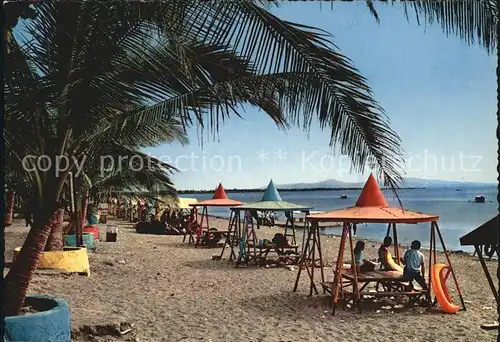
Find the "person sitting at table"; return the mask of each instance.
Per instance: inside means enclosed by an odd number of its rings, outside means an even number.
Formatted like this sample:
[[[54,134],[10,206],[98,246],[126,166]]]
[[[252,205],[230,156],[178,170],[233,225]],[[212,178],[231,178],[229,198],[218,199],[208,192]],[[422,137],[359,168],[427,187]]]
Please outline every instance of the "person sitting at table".
[[[403,276],[410,284],[410,290],[413,290],[413,280],[417,281],[417,282],[423,290],[427,290],[427,286],[423,277],[421,270],[424,270],[424,255],[420,252],[421,242],[415,239],[411,244],[411,248],[406,251],[404,255],[404,266]]]
[[[385,270],[389,270],[391,269],[387,262],[387,255],[389,250],[388,249],[392,244],[392,239],[390,236],[386,236],[383,241],[383,243],[380,247],[378,251],[378,255],[379,259],[378,260],[380,263],[380,269]]]
[[[366,272],[374,270],[375,266],[372,262],[364,259],[364,253],[365,243],[362,241],[357,241],[357,242],[354,249],[354,263],[357,271],[360,272]]]
[[[365,243],[362,241],[357,241],[357,242],[354,249],[354,264],[358,271],[359,271],[364,261],[364,253]]]

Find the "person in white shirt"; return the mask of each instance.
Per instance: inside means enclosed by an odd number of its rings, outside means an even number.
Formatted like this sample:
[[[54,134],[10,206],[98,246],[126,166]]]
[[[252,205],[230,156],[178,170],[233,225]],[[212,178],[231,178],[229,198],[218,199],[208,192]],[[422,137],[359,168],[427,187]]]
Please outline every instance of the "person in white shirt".
[[[427,286],[424,279],[422,275],[424,268],[424,255],[420,252],[421,242],[416,240],[411,243],[411,248],[406,251],[404,255],[404,265],[405,263],[404,272],[404,279],[410,282],[410,287],[413,288],[413,279],[417,282],[423,290],[427,290]]]

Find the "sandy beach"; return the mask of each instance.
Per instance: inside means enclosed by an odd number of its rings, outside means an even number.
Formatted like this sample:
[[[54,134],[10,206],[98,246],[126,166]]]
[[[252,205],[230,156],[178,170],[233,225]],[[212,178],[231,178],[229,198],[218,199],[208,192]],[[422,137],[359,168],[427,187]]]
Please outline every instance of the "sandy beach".
[[[496,317],[494,300],[478,260],[469,255],[451,254],[468,310],[451,316],[436,310],[429,311],[419,307],[404,309],[367,309],[361,314],[354,310],[338,311],[337,316],[331,316],[327,295],[308,297],[307,275],[303,277],[297,293],[292,292],[297,271],[284,268],[237,268],[226,260],[211,260],[212,255],[220,253],[221,249],[203,249],[182,243],[182,236],[138,235],[129,222],[116,221],[120,228],[117,243],[100,242],[95,253],[90,252],[91,277],[45,272],[36,273],[29,292],[54,295],[65,299],[70,303],[74,341],[303,341],[494,341],[496,334],[479,329],[480,324],[493,322]],[[6,262],[11,261],[13,248],[21,245],[28,232],[21,220],[15,220],[12,226],[6,228]],[[335,259],[340,238],[336,237],[323,237],[322,244],[325,261],[330,265]],[[280,229],[262,228],[257,233],[260,238],[271,238]],[[376,257],[377,243],[367,242],[366,250],[367,257]],[[131,330],[122,336],[113,336],[113,325],[124,323],[120,330]],[[213,225],[224,230],[227,226],[227,220],[214,218]],[[333,278],[332,267],[326,267],[327,281]],[[492,261],[488,264],[494,276],[496,263]],[[393,303],[388,299],[382,306]]]

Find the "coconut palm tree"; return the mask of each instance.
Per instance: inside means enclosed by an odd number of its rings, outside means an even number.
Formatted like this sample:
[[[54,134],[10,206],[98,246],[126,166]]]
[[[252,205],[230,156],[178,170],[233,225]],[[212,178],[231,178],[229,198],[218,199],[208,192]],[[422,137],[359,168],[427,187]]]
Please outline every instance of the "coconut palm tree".
[[[6,59],[5,96],[6,100],[5,143],[16,163],[32,170],[26,174],[30,180],[35,200],[32,228],[19,255],[6,278],[5,311],[7,315],[16,314],[21,307],[28,285],[51,231],[50,220],[57,207],[67,177],[104,142],[114,139],[132,150],[169,140],[163,129],[170,118],[177,118],[185,128],[196,124],[217,133],[219,123],[233,115],[241,115],[240,104],[246,103],[260,108],[282,128],[294,123],[308,129],[313,119],[331,130],[331,144],[338,143],[343,153],[351,156],[356,170],[363,170],[365,161],[374,156],[375,166],[389,184],[395,185],[400,179],[401,152],[397,135],[390,129],[382,109],[374,100],[365,81],[347,59],[337,52],[326,32],[280,20],[258,2],[228,2],[170,1],[165,3],[151,2],[128,2],[103,5],[97,2],[42,3],[36,5],[36,18],[19,23],[8,43],[8,55]],[[56,172],[56,160],[65,155],[70,157],[69,167],[62,172]],[[36,165],[37,159],[25,160],[28,155],[36,157],[44,156],[47,165]],[[253,40],[256,35],[263,38],[260,43]]]

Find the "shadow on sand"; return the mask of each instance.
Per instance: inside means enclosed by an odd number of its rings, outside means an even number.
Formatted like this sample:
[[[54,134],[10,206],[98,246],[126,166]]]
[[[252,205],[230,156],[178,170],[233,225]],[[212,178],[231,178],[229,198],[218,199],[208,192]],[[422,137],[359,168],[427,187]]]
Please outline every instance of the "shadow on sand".
[[[291,290],[294,284],[290,284],[290,289],[282,294],[257,296],[247,300],[241,301],[248,312],[254,312],[255,314],[273,317],[279,316],[286,312],[291,316],[298,312],[302,313],[305,311],[312,313],[321,314],[328,316],[332,316],[331,298],[328,294],[324,294],[320,291],[319,295],[308,296],[308,293],[302,292],[293,293]],[[377,301],[369,300],[364,300],[361,305],[362,314],[367,314],[371,316],[374,314],[384,314],[401,313],[419,315],[424,313],[435,314],[443,312],[433,309],[428,311],[427,307],[423,307],[416,305],[413,307],[404,300],[392,300],[384,298]],[[341,316],[359,314],[358,308],[353,306],[351,301],[344,309],[341,304],[337,306],[336,315]]]
[[[229,254],[226,254],[222,260],[213,260],[209,259],[193,261],[188,262],[183,264],[184,266],[191,267],[195,269],[210,270],[220,270],[235,271],[239,271],[243,272],[247,269],[257,270],[261,270],[265,271],[265,269],[254,266],[245,267],[241,267],[235,268],[235,262],[229,261]],[[218,250],[218,253],[213,253],[219,255],[220,255],[220,250]]]

